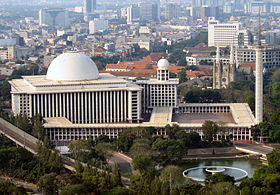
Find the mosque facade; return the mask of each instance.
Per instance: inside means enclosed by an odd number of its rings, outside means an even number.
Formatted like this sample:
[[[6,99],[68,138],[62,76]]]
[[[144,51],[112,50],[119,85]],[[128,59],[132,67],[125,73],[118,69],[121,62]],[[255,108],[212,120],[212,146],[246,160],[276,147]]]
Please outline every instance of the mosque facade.
[[[82,139],[95,138],[101,135],[107,135],[111,138],[115,138],[125,129],[133,127],[155,127],[157,135],[166,135],[165,126],[176,124],[188,132],[193,131],[198,132],[203,138],[202,125],[205,120],[220,121],[224,121],[223,125],[226,129],[226,133],[218,133],[215,139],[220,139],[222,136],[229,137],[234,140],[241,140],[248,141],[252,140],[251,132],[251,128],[255,123],[255,119],[248,105],[249,104],[180,104],[177,99],[177,86],[179,83],[178,78],[169,78],[169,62],[165,59],[158,60],[157,79],[152,78],[144,80],[135,79],[133,81],[114,76],[108,73],[99,73],[95,63],[88,57],[79,53],[64,53],[56,58],[51,64],[46,75],[28,76],[23,76],[22,79],[15,79],[10,81],[12,98],[12,110],[15,115],[22,114],[26,114],[29,118],[39,113],[44,118],[45,122],[44,127],[48,136],[51,141],[69,141]]]

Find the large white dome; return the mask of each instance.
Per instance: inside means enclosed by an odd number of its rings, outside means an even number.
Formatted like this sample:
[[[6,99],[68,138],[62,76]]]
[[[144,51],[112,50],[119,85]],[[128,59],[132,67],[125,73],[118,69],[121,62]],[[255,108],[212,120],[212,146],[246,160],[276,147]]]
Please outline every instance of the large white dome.
[[[157,64],[158,68],[158,69],[163,70],[168,70],[169,64],[168,60],[164,59],[160,59]]]
[[[95,63],[87,56],[83,54],[79,53],[64,53],[55,58],[50,65],[47,72],[46,78],[50,80],[65,81],[89,80],[94,80],[98,79],[99,75],[99,72],[97,68]]]

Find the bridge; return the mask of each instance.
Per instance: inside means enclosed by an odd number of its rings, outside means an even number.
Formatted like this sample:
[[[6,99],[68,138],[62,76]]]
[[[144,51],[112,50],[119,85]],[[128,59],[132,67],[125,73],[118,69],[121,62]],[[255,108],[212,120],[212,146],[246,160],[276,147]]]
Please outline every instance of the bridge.
[[[18,145],[24,148],[33,154],[37,155],[37,144],[40,143],[40,140],[20,129],[2,118],[0,118],[0,133],[2,134],[14,142]],[[63,161],[63,166],[67,169],[71,171],[73,171],[75,170],[74,165],[75,167],[75,160],[72,159],[65,156],[61,155],[62,163]]]
[[[9,122],[0,117],[0,133],[2,134],[14,142],[18,145],[24,148],[35,155],[37,154],[37,144],[40,143],[40,140],[20,129]],[[67,169],[71,171],[75,171],[75,160],[71,158],[67,157],[63,155],[60,155],[63,163],[63,166]],[[124,164],[123,166],[125,170],[129,168],[126,161],[120,158],[117,159],[119,160],[115,162],[116,165],[117,163]],[[125,186],[128,186],[130,183],[130,179],[122,176],[122,181]],[[98,168],[98,171],[103,172],[104,170]],[[86,163],[82,163],[83,166],[86,166]]]
[[[236,149],[242,152],[252,154],[259,155],[261,156],[261,160],[267,160],[267,154],[273,151],[273,148],[262,145],[252,144],[242,143],[238,142],[234,142],[234,145]]]

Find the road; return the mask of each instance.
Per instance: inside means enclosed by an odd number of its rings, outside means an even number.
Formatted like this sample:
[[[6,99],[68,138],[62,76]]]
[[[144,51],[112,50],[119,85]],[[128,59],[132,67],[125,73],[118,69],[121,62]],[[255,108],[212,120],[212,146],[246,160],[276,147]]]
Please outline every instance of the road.
[[[267,154],[273,151],[272,150],[272,149],[265,148],[260,145],[253,144],[239,143],[235,142],[234,145],[238,147],[253,151],[258,153],[266,155]]]
[[[111,167],[114,167],[116,163],[118,167],[119,168],[121,173],[132,173],[132,168],[131,163],[126,160],[115,154],[113,154],[114,155],[110,158],[111,164],[110,162]]]

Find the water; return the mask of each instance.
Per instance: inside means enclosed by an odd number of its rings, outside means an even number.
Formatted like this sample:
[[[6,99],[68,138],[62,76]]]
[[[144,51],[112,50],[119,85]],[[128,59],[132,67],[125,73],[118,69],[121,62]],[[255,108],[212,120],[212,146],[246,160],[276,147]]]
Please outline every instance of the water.
[[[181,166],[183,170],[184,170],[195,167],[204,166],[226,166],[239,168],[244,170],[247,171],[248,175],[248,177],[253,177],[255,169],[259,166],[263,165],[262,164],[259,160],[253,159],[218,159],[214,160],[205,160],[189,161],[185,163]],[[195,177],[200,177],[203,175],[202,170],[192,173],[196,175],[191,175]]]

